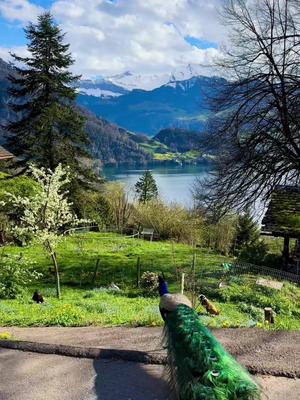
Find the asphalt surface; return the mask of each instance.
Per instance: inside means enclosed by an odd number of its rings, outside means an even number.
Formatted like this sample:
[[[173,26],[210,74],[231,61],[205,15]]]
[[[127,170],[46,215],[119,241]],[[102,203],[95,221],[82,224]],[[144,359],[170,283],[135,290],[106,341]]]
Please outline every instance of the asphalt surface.
[[[130,400],[168,400],[170,396],[170,390],[164,377],[165,373],[164,367],[120,361],[92,360],[24,352],[13,350],[0,349],[0,400]]]
[[[170,390],[166,381],[166,373],[163,366],[142,364],[120,361],[92,360],[24,352],[14,350],[0,349],[0,400],[172,400]],[[255,376],[256,381],[262,386],[262,400],[300,400],[300,380],[268,376]]]
[[[300,377],[300,331],[269,331],[253,329],[225,329],[213,330],[214,334],[231,354],[237,358],[239,362],[251,371],[267,374]],[[147,328],[143,327],[137,328],[120,327],[110,328],[88,327],[69,328],[55,327],[44,327],[42,328],[1,328],[0,331],[9,331],[16,339],[42,343],[57,344],[76,346],[130,350],[137,350],[157,355],[165,355],[162,345],[162,328]]]

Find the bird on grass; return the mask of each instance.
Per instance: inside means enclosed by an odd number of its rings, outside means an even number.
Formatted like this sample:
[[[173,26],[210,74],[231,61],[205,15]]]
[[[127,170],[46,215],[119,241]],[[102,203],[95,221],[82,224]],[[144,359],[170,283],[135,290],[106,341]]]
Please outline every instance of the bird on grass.
[[[191,303],[187,297],[181,294],[170,294],[164,276],[159,276],[160,311],[165,323],[164,334],[168,356],[168,361],[170,382],[180,400],[260,400],[259,388],[245,369],[241,367],[233,357],[229,355],[213,335],[202,323],[196,311],[192,308]]]
[[[38,304],[42,304],[44,301],[43,296],[36,290],[33,295],[32,298],[33,302],[34,301]]]
[[[200,304],[204,306],[207,312],[208,313],[212,315],[219,315],[220,313],[220,312],[213,303],[212,303],[207,299],[205,295],[201,294],[199,297]]]

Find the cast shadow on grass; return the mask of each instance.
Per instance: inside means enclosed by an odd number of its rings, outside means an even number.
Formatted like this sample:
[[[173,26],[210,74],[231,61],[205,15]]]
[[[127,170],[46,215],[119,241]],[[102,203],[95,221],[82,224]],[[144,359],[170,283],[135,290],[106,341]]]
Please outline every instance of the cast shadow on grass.
[[[94,360],[94,368],[96,373],[95,388],[95,392],[98,400],[172,400],[173,398],[167,380],[167,373],[165,367],[158,365],[153,365],[122,361],[118,360]]]

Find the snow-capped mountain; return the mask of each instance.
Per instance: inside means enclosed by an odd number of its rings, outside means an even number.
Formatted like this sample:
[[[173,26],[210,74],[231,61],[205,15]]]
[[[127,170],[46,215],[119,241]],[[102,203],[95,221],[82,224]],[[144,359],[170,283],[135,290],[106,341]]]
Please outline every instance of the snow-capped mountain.
[[[81,80],[77,89],[78,92],[89,96],[102,97],[106,98],[109,97],[117,97],[128,93],[128,90],[109,81],[103,78],[99,79],[91,80],[93,79],[85,80]]]
[[[79,89],[79,92],[88,95],[99,97],[116,97],[124,94],[136,89],[140,89],[150,91],[164,85],[172,82],[183,81],[203,75],[204,71],[202,66],[197,64],[188,64],[187,66],[174,69],[172,72],[159,74],[138,74],[127,71],[121,74],[106,77],[102,79],[81,81]]]
[[[89,109],[97,115],[107,119],[123,127],[132,132],[141,133],[153,136],[162,129],[167,128],[179,128],[203,131],[211,112],[209,98],[219,91],[225,82],[222,78],[218,78],[200,76],[180,81],[171,81],[152,90],[131,90],[126,94],[121,96],[108,98],[102,97],[88,96],[80,94],[76,100],[79,104]]]
[[[152,90],[170,82],[175,81],[180,81],[187,80],[191,78],[203,75],[203,66],[196,64],[189,64],[184,67],[179,67],[175,69],[170,73],[154,74],[137,74],[127,71],[125,73],[108,77],[107,76],[106,80],[112,83],[129,91],[135,89]]]
[[[129,72],[131,71],[126,71],[125,73],[112,76],[106,78],[106,80],[129,91],[136,89],[148,90],[152,90],[163,85],[164,84],[169,81],[170,75],[168,74],[136,74]]]

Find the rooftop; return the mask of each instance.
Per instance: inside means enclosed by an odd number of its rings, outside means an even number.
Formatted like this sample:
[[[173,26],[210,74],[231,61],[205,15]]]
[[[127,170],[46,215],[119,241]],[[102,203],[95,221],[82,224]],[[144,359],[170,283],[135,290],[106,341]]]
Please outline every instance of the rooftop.
[[[270,203],[262,221],[262,227],[264,231],[271,232],[275,235],[280,236],[287,235],[291,237],[300,237],[300,186],[277,186],[272,194]]]
[[[14,158],[14,155],[5,149],[4,147],[0,146],[0,161],[3,160],[9,160]]]

